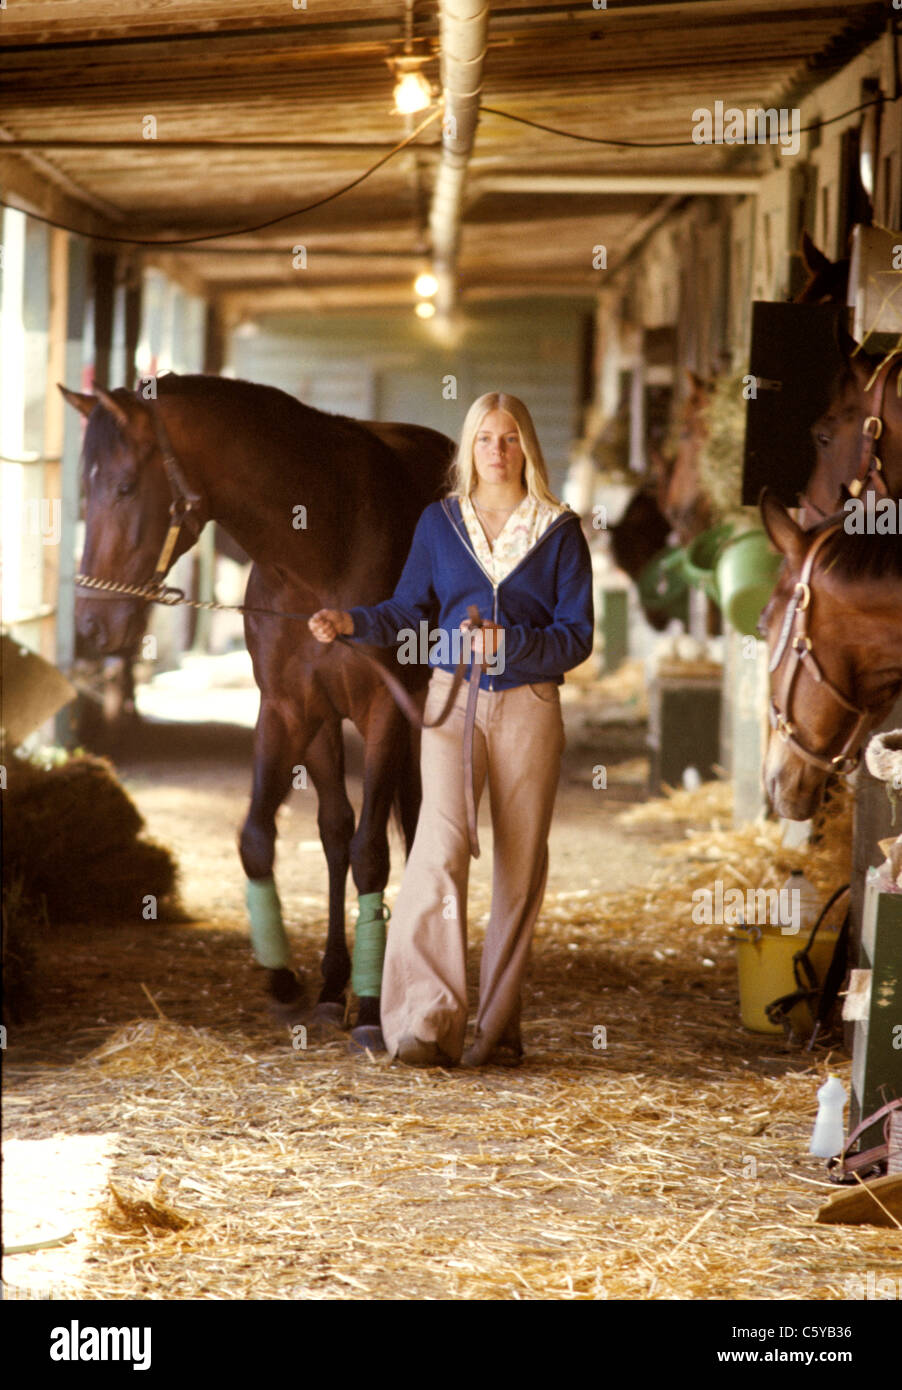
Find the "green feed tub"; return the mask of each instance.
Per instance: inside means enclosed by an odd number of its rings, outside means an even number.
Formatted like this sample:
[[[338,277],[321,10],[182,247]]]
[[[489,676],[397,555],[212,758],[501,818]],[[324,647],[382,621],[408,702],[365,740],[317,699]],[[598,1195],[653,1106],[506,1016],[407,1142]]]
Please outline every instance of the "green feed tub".
[[[757,528],[742,532],[727,542],[720,551],[715,566],[715,578],[719,602],[724,616],[734,629],[744,635],[755,636],[760,614],[770,598],[783,557],[773,552],[765,531]]]
[[[638,576],[637,585],[640,597],[646,609],[664,614],[669,618],[678,618],[686,622],[688,615],[688,587],[685,575],[685,554],[683,549],[668,548],[658,552]]]
[[[684,573],[689,583],[700,588],[713,600],[717,600],[717,590],[714,572],[718,555],[723,546],[730,538],[734,529],[733,523],[725,522],[706,530],[693,539],[686,548],[683,566]]]

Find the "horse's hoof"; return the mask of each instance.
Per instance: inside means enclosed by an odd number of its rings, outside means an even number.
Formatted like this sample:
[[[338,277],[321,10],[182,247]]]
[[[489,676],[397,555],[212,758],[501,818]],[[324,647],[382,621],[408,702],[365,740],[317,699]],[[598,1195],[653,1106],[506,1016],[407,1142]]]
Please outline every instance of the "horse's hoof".
[[[312,1025],[327,1028],[343,1029],[345,1016],[345,1006],[341,1003],[333,1001],[324,1001],[316,1004],[311,1013],[310,1020]]]
[[[284,968],[269,971],[268,988],[268,1010],[272,1016],[281,1022],[291,1023],[304,1022],[305,1010],[304,988],[302,979],[291,970]]]
[[[381,1027],[377,1025],[357,1025],[351,1031],[349,1050],[352,1054],[361,1054],[368,1051],[375,1053],[384,1053],[386,1049]]]
[[[288,1005],[297,1003],[303,999],[303,986],[302,982],[293,970],[284,967],[268,971],[268,988],[270,996],[275,1003]]]

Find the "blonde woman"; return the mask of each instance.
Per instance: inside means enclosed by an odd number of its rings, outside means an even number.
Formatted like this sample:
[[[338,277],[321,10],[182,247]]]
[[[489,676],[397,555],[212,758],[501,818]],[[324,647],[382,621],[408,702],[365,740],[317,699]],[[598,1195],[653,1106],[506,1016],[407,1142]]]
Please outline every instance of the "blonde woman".
[[[377,646],[391,646],[425,630],[430,634],[431,675],[424,717],[432,720],[444,705],[472,604],[484,619],[484,629],[470,634],[475,659],[486,662],[480,681],[473,745],[473,771],[477,800],[488,783],[493,833],[492,903],[482,959],[475,1036],[467,1051],[466,925],[469,851],[462,755],[466,686],[461,689],[449,718],[440,727],[423,730],[421,748],[423,799],[415,838],[388,930],[381,994],[382,1029],[388,1053],[409,1065],[470,1065],[521,1060],[520,991],[547,876],[547,841],[565,740],[558,693],[564,672],[584,662],[591,649],[594,629],[590,554],[576,515],[551,494],[542,453],[527,406],[514,396],[494,392],[477,398],[465,418],[448,496],[424,509],[393,598],[371,607],[319,611],[308,622],[315,637],[327,643],[340,633]]]

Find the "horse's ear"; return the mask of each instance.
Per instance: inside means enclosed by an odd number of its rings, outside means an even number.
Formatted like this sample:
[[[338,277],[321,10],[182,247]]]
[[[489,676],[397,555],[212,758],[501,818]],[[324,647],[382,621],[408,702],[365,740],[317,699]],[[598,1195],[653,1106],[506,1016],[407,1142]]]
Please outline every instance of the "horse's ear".
[[[77,410],[86,418],[90,416],[97,403],[95,395],[76,392],[69,389],[61,383],[57,383],[58,388],[66,401]]]
[[[713,387],[713,380],[698,373],[691,369],[686,369],[686,373],[691,393],[690,399],[697,399],[700,397],[707,397],[710,393]]]
[[[809,538],[806,533],[793,519],[784,505],[770,489],[764,488],[760,496],[759,503],[763,525],[773,545],[792,562],[799,567],[808,547]]]
[[[95,383],[95,389],[96,398],[105,410],[114,417],[117,423],[123,430],[127,431],[131,423],[130,413],[126,407],[109,392]]]
[[[807,232],[803,229],[801,237],[801,254],[806,267],[811,274],[828,269],[832,263],[817,247]]]

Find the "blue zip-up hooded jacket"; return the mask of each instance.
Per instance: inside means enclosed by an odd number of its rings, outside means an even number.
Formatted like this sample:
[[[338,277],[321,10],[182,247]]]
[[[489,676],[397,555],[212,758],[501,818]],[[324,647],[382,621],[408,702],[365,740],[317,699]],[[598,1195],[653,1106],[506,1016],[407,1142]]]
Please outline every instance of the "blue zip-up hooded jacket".
[[[457,649],[451,638],[475,603],[484,619],[491,619],[504,629],[503,672],[488,666],[480,680],[481,689],[498,690],[547,681],[562,683],[564,672],[584,662],[593,647],[594,623],[591,556],[576,513],[568,509],[554,520],[508,576],[496,585],[475,553],[456,497],[429,504],[419,518],[406,563],[392,598],[376,605],[349,609],[354,625],[353,638],[377,646],[392,647],[409,633],[429,634],[430,663],[453,674]]]

